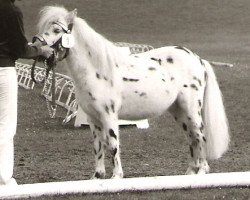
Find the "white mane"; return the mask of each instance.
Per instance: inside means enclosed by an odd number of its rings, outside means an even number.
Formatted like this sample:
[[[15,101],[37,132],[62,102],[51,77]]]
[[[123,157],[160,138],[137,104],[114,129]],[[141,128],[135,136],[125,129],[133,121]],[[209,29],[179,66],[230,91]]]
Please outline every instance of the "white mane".
[[[78,47],[80,48],[76,47],[78,50],[81,49],[81,51],[86,51],[81,53],[90,54],[92,65],[94,68],[98,68],[98,70],[104,71],[108,70],[109,72],[117,62],[121,63],[121,59],[123,59],[122,55],[119,48],[105,38],[90,27],[86,22],[86,21],[78,17],[74,19],[74,30],[73,34],[74,34],[76,39],[80,41],[84,41],[84,44],[80,43]]]

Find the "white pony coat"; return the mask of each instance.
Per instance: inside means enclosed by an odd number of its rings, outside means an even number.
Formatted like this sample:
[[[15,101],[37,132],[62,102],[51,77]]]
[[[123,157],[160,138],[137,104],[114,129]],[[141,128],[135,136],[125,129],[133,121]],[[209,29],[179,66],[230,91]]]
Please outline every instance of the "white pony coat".
[[[114,166],[113,177],[122,177],[123,173],[120,160],[119,141],[118,118],[131,120],[148,118],[161,115],[168,109],[188,135],[190,143],[190,149],[192,160],[187,171],[188,174],[197,173],[207,173],[209,169],[206,159],[217,159],[227,150],[229,142],[228,125],[219,87],[212,68],[208,62],[202,59],[194,53],[186,48],[178,46],[163,47],[139,54],[129,55],[99,34],[94,31],[82,18],[74,17],[74,13],[68,11],[60,7],[45,7],[42,12],[41,18],[39,23],[40,33],[46,32],[50,41],[57,41],[60,34],[54,34],[53,30],[59,27],[52,22],[60,21],[66,25],[73,23],[72,34],[77,42],[70,50],[66,60],[69,71],[75,83],[79,104],[87,115],[94,138],[96,169],[93,178],[100,178],[105,176],[104,155],[104,147],[108,146],[113,157]]]

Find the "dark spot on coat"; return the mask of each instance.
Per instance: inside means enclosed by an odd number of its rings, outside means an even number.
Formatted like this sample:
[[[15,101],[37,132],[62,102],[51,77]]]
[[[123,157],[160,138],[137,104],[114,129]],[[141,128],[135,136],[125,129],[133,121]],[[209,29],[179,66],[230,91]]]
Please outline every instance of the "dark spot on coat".
[[[166,82],[165,79],[162,79],[163,82]]]
[[[186,47],[177,46],[174,48],[185,51],[185,52],[189,54],[191,53],[187,50],[189,49],[184,48]]]
[[[201,100],[198,100],[198,104],[200,108],[202,105]]]
[[[175,78],[173,77],[171,77],[171,81],[175,80]]]
[[[200,131],[203,132],[204,128],[204,124],[202,123],[201,122]]]
[[[113,100],[111,100],[111,109],[114,114],[115,112],[115,104]]]
[[[115,149],[112,149],[111,153],[113,157],[117,154],[117,148],[113,148]]]
[[[93,131],[94,140],[96,137],[97,137],[95,131]]]
[[[102,151],[101,150],[102,145],[100,141],[99,142],[99,148],[98,152]]]
[[[138,82],[140,80],[138,79],[129,79],[129,81],[134,82]]]
[[[153,60],[159,63],[160,66],[162,61],[163,60],[156,58],[152,57],[151,60]]]
[[[100,160],[102,158],[103,154],[100,154],[99,158],[98,156],[98,160]]]
[[[117,64],[114,65],[118,68],[119,68],[119,65]]]
[[[191,139],[193,135],[194,135],[192,131],[190,131],[189,136]]]
[[[137,82],[139,81],[139,79],[135,79],[123,77],[123,81]]]
[[[91,57],[92,56],[90,52],[88,52],[89,56]]]
[[[184,122],[183,124],[183,130],[186,131],[187,131],[187,126]]]
[[[203,141],[206,142],[206,139],[203,135]]]
[[[109,109],[107,105],[105,105],[105,110],[108,115],[109,113]]]
[[[90,96],[91,100],[95,101],[96,100],[93,96],[91,92],[88,92],[89,96]]]
[[[197,91],[198,91],[198,87],[194,84],[191,84],[190,87]]]
[[[96,72],[96,76],[99,80],[100,79],[100,75],[97,73]]]
[[[157,69],[153,67],[149,67],[148,70],[153,71]]]
[[[168,57],[167,60],[167,62],[173,64],[173,62],[174,62],[172,57]]]
[[[147,94],[145,92],[141,92],[143,93],[140,93],[141,98],[142,96],[146,96]]]
[[[184,84],[183,87],[188,87],[188,85]]]
[[[190,151],[192,159],[193,157],[193,149],[190,145]]]
[[[114,138],[117,139],[117,137],[113,130],[114,129],[109,129],[109,135]]]
[[[99,126],[95,125],[95,128],[100,131],[101,131],[101,128]]]
[[[107,81],[109,79],[105,76],[104,75],[104,80]]]

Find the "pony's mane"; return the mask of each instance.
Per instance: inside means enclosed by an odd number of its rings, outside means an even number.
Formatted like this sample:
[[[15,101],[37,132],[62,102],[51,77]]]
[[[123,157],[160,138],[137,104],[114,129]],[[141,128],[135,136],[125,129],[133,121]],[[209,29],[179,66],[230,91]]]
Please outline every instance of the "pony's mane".
[[[76,35],[79,40],[80,41],[84,41],[85,43],[82,49],[84,49],[90,51],[93,56],[92,63],[94,68],[95,67],[111,67],[111,66],[118,58],[117,59],[118,54],[117,53],[118,49],[115,45],[100,34],[98,33],[88,25],[86,21],[78,17],[77,17],[74,22],[74,30]]]

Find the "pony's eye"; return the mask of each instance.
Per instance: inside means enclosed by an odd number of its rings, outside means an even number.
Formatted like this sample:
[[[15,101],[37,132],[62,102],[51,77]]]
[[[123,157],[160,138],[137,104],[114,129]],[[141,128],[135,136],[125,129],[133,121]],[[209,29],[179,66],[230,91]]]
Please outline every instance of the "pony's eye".
[[[54,29],[54,33],[58,34],[59,33],[62,31],[59,29]]]

